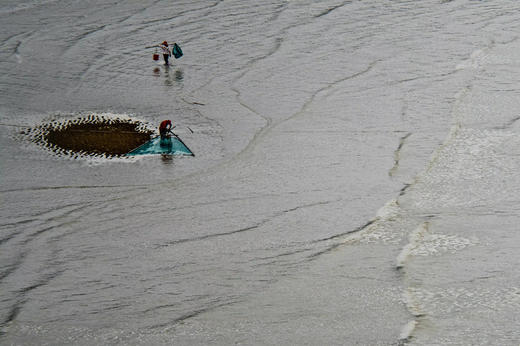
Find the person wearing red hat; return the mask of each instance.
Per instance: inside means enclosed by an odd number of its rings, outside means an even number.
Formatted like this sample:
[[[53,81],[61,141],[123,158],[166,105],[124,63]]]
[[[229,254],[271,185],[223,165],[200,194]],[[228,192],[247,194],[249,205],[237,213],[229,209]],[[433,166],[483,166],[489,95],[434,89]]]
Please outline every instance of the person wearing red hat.
[[[173,128],[172,125],[171,120],[164,120],[160,123],[159,127],[159,131],[161,138],[164,138],[168,137],[168,133],[170,133]]]
[[[163,41],[159,46],[161,49],[163,53],[163,57],[165,62],[165,65],[168,65],[169,63],[168,61],[171,54],[167,41]]]

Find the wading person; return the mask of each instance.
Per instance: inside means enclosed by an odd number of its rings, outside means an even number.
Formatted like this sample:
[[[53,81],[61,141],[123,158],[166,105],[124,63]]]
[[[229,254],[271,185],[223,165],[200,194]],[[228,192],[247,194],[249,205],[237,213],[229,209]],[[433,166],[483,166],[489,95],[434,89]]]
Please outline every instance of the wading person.
[[[163,41],[159,46],[160,47],[162,51],[165,64],[165,65],[169,65],[169,63],[168,61],[171,54],[167,41]]]
[[[159,127],[159,131],[161,138],[166,138],[173,128],[170,120],[164,120],[160,123]]]

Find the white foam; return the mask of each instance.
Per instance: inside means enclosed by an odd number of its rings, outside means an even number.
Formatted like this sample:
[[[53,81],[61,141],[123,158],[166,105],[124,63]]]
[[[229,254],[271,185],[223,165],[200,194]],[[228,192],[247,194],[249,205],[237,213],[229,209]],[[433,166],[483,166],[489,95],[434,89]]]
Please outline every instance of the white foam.
[[[418,244],[428,230],[428,224],[429,223],[425,222],[410,233],[409,238],[409,242],[401,251],[397,257],[396,262],[396,268],[403,268],[404,264],[407,259],[413,252],[418,246]]]
[[[417,321],[413,320],[411,321],[409,321],[402,329],[399,338],[400,341],[404,341],[409,340],[412,335],[413,331],[414,331],[417,324]]]
[[[404,265],[404,263],[410,254],[413,247],[413,244],[410,243],[406,245],[399,254],[396,260],[396,267],[398,268],[402,268]]]
[[[468,68],[474,69],[478,69],[486,58],[487,57],[487,53],[483,50],[481,49],[477,49],[472,53],[468,59],[458,64],[456,67],[457,70],[470,69]]]
[[[412,250],[411,254],[415,256],[429,256],[438,254],[443,253],[450,252],[452,253],[461,250],[478,242],[479,241],[475,239],[471,240],[466,238],[460,237],[454,235],[434,234],[428,234],[421,243]]]
[[[387,220],[395,218],[399,213],[399,208],[400,208],[396,199],[392,199],[377,211],[376,217],[380,219]]]

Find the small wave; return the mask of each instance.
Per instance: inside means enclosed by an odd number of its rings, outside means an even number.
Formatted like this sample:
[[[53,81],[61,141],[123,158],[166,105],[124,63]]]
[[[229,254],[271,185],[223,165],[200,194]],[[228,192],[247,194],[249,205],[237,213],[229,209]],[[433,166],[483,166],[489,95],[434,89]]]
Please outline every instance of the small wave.
[[[377,211],[376,216],[377,218],[387,220],[394,219],[399,213],[400,208],[396,199],[392,199]]]
[[[11,14],[22,11],[31,9],[37,7],[46,5],[54,3],[60,1],[58,0],[46,0],[42,1],[37,1],[29,3],[25,3],[17,4],[12,7],[7,6],[3,8],[0,8],[0,14]]]
[[[424,237],[425,233],[428,232],[428,224],[429,223],[425,222],[414,230],[414,231],[410,233],[409,238],[409,242],[401,251],[397,257],[396,262],[396,268],[399,269],[403,267],[407,259],[419,245],[420,240]]]
[[[409,321],[402,329],[399,338],[400,344],[402,344],[410,340],[411,337],[414,330],[415,330],[417,323],[417,321],[413,320],[411,321]]]
[[[469,58],[463,61],[456,66],[456,70],[473,69],[478,69],[482,67],[488,58],[490,49],[493,47],[493,43],[491,45],[482,49],[478,49],[472,52]]]

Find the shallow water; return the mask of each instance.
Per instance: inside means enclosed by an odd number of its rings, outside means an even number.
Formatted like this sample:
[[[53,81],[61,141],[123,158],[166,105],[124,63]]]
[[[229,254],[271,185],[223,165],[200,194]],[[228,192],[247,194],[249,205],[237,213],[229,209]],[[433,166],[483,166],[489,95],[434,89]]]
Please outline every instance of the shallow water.
[[[248,2],[240,1],[180,1],[173,4],[162,1],[42,1],[2,2],[0,45],[0,141],[2,208],[0,247],[0,343],[5,344],[140,344],[219,345],[240,344],[517,345],[520,298],[517,245],[520,125],[518,113],[519,5],[514,1],[321,1]],[[51,120],[64,121],[88,113],[155,123],[169,117],[196,157],[94,158],[59,156],[32,143],[19,131]],[[148,46],[166,39],[180,44],[185,55],[168,67],[153,61]]]

